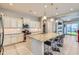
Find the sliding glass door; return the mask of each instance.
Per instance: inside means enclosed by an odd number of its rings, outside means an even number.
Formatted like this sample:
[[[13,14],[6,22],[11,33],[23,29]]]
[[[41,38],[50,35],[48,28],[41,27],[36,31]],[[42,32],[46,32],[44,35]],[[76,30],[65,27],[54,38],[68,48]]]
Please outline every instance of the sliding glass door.
[[[74,23],[72,24],[65,24],[64,30],[64,34],[77,35],[77,32],[79,24]]]

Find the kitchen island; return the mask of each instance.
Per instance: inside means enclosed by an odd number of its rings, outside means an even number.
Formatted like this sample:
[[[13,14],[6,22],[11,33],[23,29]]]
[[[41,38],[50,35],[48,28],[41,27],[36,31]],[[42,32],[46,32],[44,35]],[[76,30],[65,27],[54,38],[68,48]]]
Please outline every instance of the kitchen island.
[[[43,34],[42,33],[38,34],[35,34],[34,36],[34,34],[27,36],[31,39],[28,39],[32,41],[30,42],[27,41],[30,47],[31,51],[33,55],[44,55],[44,42],[49,40],[52,39],[56,38],[58,35],[59,34],[53,33],[47,33]]]

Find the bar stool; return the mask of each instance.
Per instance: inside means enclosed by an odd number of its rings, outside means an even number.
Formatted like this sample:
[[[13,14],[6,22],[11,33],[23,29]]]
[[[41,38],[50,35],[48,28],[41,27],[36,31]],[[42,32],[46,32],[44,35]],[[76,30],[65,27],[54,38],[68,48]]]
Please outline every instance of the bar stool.
[[[64,46],[62,44],[62,37],[60,35],[58,39],[58,44],[56,44],[60,47]]]
[[[57,44],[58,44],[58,37],[56,37],[53,42],[53,39],[51,42],[51,46],[53,51],[60,52],[60,50]]]
[[[51,41],[45,41],[44,43],[45,45],[45,47],[44,52],[45,50],[44,55],[53,55],[51,47]]]
[[[64,35],[60,35],[62,36],[59,36],[59,40],[57,45],[60,47],[63,47],[63,43]]]

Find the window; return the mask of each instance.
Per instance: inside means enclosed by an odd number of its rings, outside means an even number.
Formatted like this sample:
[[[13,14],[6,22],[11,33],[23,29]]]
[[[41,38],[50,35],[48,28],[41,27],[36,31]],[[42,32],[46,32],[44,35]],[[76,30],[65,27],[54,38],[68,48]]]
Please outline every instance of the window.
[[[66,34],[77,35],[78,26],[79,24],[74,23],[72,24],[65,24],[64,30],[64,34]]]

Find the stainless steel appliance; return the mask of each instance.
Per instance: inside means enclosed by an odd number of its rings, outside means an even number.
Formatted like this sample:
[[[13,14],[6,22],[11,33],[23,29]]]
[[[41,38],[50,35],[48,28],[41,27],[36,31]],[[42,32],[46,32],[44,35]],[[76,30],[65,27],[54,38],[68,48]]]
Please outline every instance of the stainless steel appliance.
[[[0,14],[0,55],[3,55],[4,51],[3,45],[4,37],[4,27],[2,17]]]

